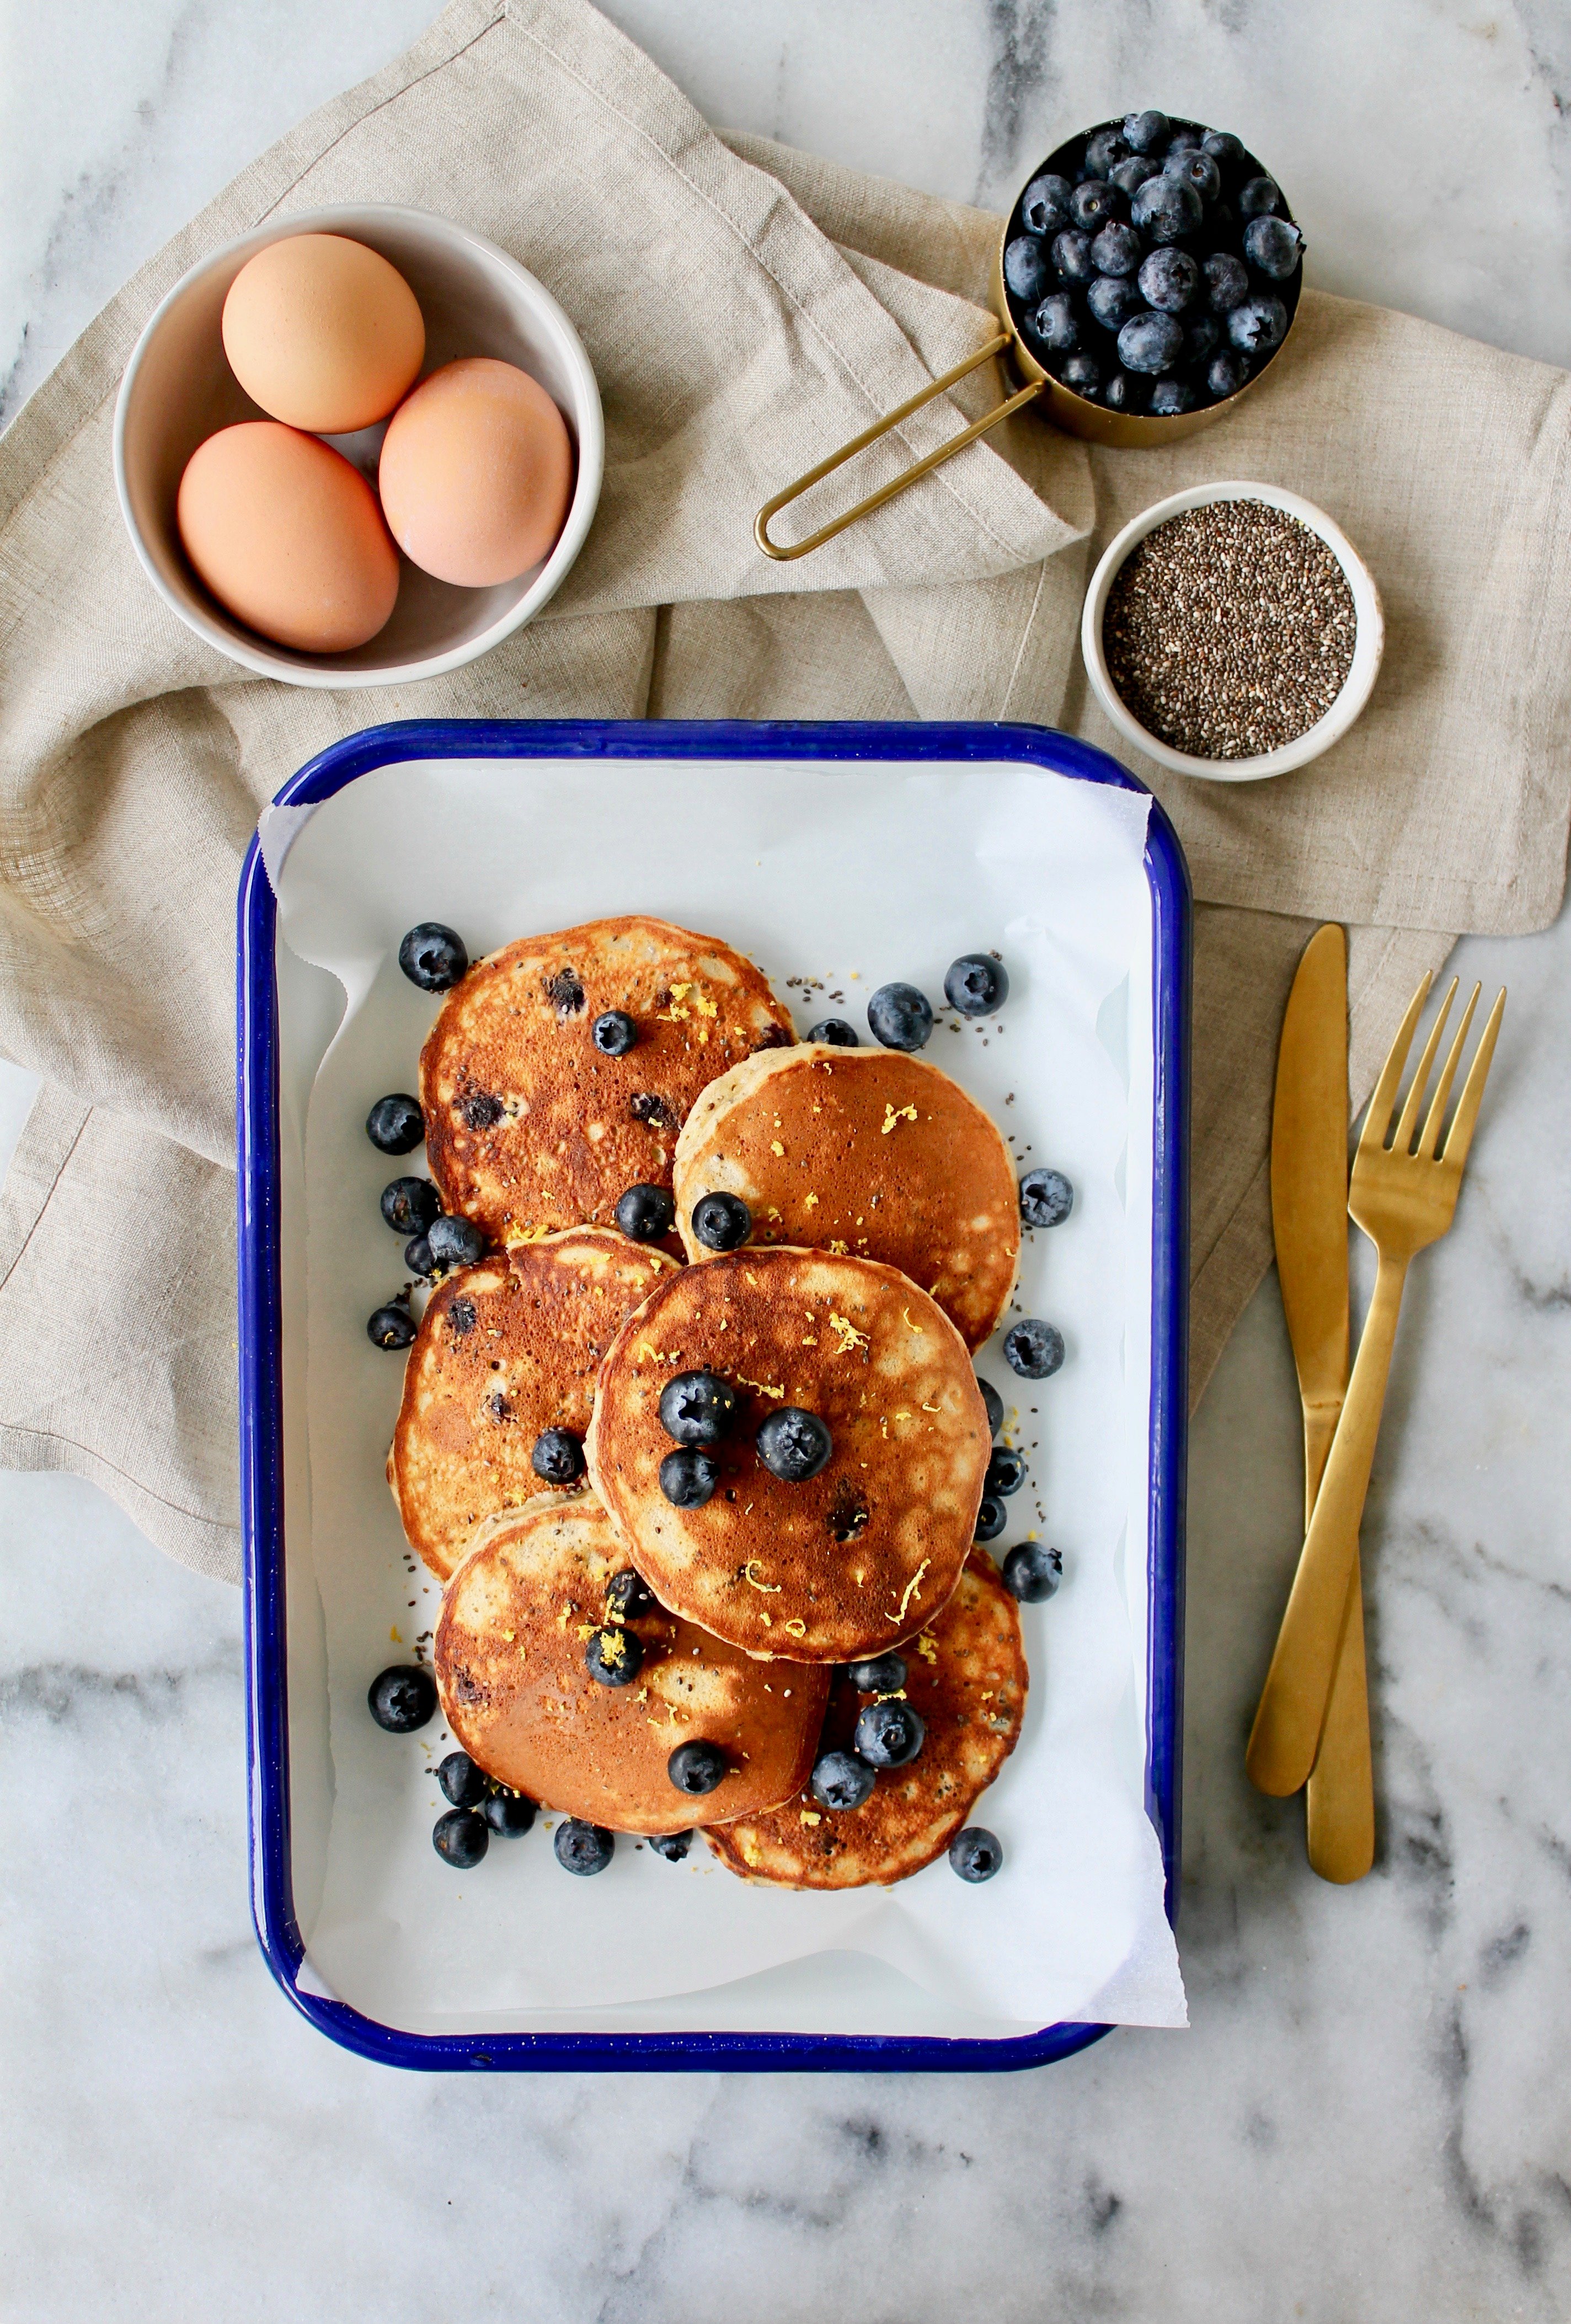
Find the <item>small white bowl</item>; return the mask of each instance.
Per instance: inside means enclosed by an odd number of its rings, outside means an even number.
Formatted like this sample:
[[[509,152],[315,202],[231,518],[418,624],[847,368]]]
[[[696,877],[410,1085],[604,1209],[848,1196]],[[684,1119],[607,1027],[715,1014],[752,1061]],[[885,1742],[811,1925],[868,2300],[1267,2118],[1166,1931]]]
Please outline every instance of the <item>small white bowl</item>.
[[[1145,510],[1114,538],[1098,565],[1085,600],[1081,623],[1081,651],[1091,686],[1100,706],[1122,738],[1164,769],[1202,779],[1230,782],[1253,781],[1291,771],[1313,760],[1347,732],[1368,703],[1383,651],[1384,625],[1379,595],[1371,573],[1341,529],[1323,512],[1300,495],[1272,484],[1222,481],[1171,494]],[[1168,520],[1198,507],[1237,500],[1258,501],[1295,517],[1325,542],[1339,563],[1353,595],[1356,622],[1354,658],[1341,690],[1328,713],[1295,740],[1270,752],[1233,760],[1206,759],[1178,752],[1145,730],[1129,711],[1112,683],[1103,648],[1103,622],[1109,592],[1121,565],[1141,540]]]
[[[196,634],[248,669],[299,685],[347,688],[430,678],[475,659],[534,616],[555,593],[577,556],[596,509],[603,470],[603,418],[595,378],[577,333],[548,290],[503,250],[472,231],[417,208],[379,205],[287,214],[204,258],[165,298],[144,327],[121,383],[114,430],[114,474],[122,512],[141,564],[164,601]],[[400,586],[394,613],[377,637],[348,653],[312,656],[268,641],[230,615],[198,582],[179,543],[174,513],[180,475],[198,443],[231,423],[265,417],[234,379],[223,350],[220,317],[228,289],[245,261],[268,244],[312,231],[340,234],[375,248],[405,275],[422,309],[427,335],[422,377],[460,355],[492,355],[524,368],[553,395],[574,439],[575,483],[564,530],[544,564],[505,584],[464,590],[427,576],[400,556]],[[373,482],[385,422],[355,434],[327,438]]]

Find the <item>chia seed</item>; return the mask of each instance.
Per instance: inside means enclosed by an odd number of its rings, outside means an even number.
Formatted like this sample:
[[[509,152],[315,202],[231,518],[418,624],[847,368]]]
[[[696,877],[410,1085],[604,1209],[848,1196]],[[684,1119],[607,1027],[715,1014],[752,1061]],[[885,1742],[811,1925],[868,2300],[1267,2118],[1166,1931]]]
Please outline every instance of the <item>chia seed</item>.
[[[1245,499],[1204,505],[1166,521],[1136,545],[1115,577],[1103,618],[1103,647],[1112,684],[1132,715],[1154,738],[1192,757],[1226,761],[1262,755],[1295,741],[1329,711],[1346,681],[1354,656],[1357,622],[1352,593],[1339,563],[1326,543],[1297,518],[1261,502]]]

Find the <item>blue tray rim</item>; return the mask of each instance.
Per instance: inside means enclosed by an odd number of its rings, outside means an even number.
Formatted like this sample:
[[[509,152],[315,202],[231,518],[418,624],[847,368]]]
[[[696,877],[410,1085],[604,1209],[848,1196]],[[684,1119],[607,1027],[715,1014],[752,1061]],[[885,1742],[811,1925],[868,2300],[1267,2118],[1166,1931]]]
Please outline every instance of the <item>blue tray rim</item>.
[[[237,1129],[239,1391],[249,1832],[253,1920],[264,1960],[290,2002],[329,2039],[375,2061],[418,2070],[975,2071],[1018,2070],[1056,2061],[1088,2047],[1114,2029],[1102,2024],[1057,2023],[1030,2035],[993,2039],[722,2032],[419,2034],[383,2024],[344,2003],[299,1989],[304,1947],[294,1909],[290,1858],[283,1511],[276,906],[256,837],[243,862],[237,899]],[[1192,899],[1187,864],[1172,823],[1153,796],[1144,861],[1153,905],[1153,1311],[1146,1804],[1162,1845],[1167,1918],[1176,1926],[1179,1899],[1187,1437],[1190,1047]],[[789,758],[947,762],[1016,760],[1074,779],[1143,792],[1148,788],[1104,752],[1056,730],[1004,722],[412,721],[372,726],[327,746],[280,788],[275,806],[317,804],[376,769],[417,759],[571,757]]]

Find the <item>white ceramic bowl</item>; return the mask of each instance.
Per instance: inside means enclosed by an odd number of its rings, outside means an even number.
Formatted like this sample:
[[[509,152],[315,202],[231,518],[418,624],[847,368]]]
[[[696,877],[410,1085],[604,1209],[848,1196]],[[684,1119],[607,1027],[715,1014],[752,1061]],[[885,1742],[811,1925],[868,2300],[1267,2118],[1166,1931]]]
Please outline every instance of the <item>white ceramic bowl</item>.
[[[1373,577],[1345,534],[1325,512],[1298,494],[1272,484],[1221,481],[1169,495],[1144,512],[1116,536],[1099,561],[1085,599],[1081,624],[1081,652],[1096,698],[1122,738],[1165,769],[1207,780],[1234,782],[1255,780],[1290,771],[1313,760],[1346,733],[1364,709],[1373,686],[1383,650],[1383,617]],[[1353,595],[1356,622],[1354,659],[1339,695],[1325,715],[1292,742],[1265,754],[1230,760],[1199,758],[1175,750],[1145,730],[1133,715],[1113,687],[1103,648],[1103,622],[1108,595],[1120,567],[1139,541],[1166,521],[1198,507],[1234,500],[1254,500],[1290,513],[1324,540],[1340,565]]]
[[[121,510],[141,563],[160,595],[191,630],[235,661],[261,674],[299,685],[346,688],[429,678],[476,659],[529,620],[550,599],[575,559],[595,512],[603,470],[603,420],[596,381],[578,336],[555,299],[526,269],[485,237],[414,208],[376,205],[287,214],[206,257],[176,285],[149,319],[126,369],[115,414],[114,466]],[[564,413],[575,447],[575,483],[564,531],[544,564],[505,584],[466,590],[436,580],[400,557],[400,585],[395,612],[378,636],[349,653],[311,656],[265,641],[224,610],[198,580],[181,549],[175,522],[176,495],[185,465],[198,444],[226,425],[263,416],[234,380],[223,351],[220,317],[228,288],[245,262],[266,244],[307,232],[333,232],[361,241],[384,255],[409,280],[427,327],[423,376],[460,355],[492,355],[519,365],[544,385]],[[353,435],[327,438],[373,482],[385,422]]]

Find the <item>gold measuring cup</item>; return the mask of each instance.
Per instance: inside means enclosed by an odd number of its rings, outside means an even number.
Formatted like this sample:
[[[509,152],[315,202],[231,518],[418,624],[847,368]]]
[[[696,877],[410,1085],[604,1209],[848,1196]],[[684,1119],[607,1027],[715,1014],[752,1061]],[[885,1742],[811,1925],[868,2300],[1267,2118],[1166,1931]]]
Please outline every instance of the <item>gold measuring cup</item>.
[[[994,256],[990,295],[1001,328],[988,343],[811,468],[759,508],[753,528],[757,545],[770,558],[786,562],[805,556],[880,507],[1034,401],[1062,431],[1093,443],[1125,450],[1164,447],[1209,427],[1231,410],[1269,369],[1292,333],[1302,281],[1301,263],[1289,281],[1272,286],[1289,311],[1284,337],[1233,395],[1179,415],[1161,416],[1109,410],[1062,385],[1034,354],[1022,331],[1003,274],[1004,250],[1019,232],[1023,189],[1002,227]],[[772,540],[767,529],[775,516],[849,461],[991,359],[1004,357],[1006,383],[1012,371],[1024,380],[997,407],[801,541],[784,544]],[[1118,129],[1117,121],[1100,123],[1061,143],[1032,174],[1027,186],[1050,171],[1074,179],[1087,139],[1105,129]],[[1270,174],[1247,151],[1234,173],[1244,176]],[[1174,117],[1172,131],[1200,131],[1202,125]],[[1288,223],[1294,222],[1284,198],[1278,213]]]

